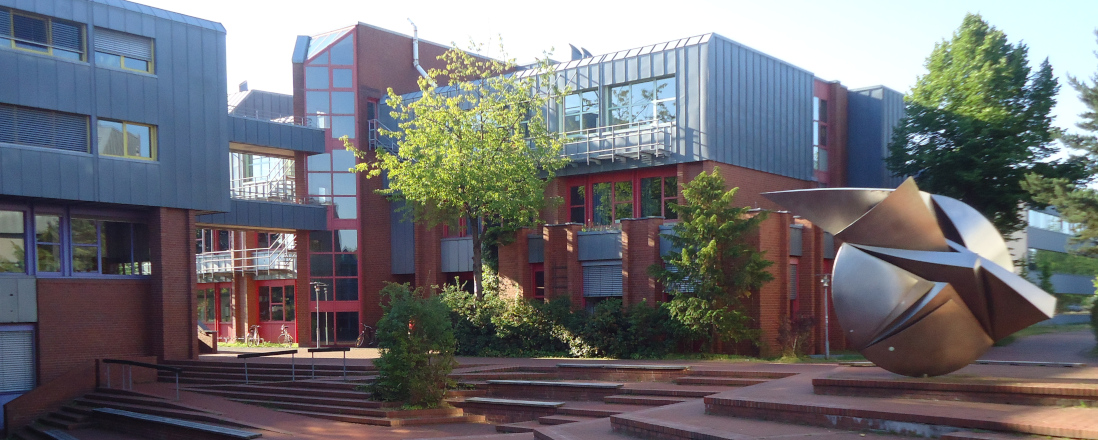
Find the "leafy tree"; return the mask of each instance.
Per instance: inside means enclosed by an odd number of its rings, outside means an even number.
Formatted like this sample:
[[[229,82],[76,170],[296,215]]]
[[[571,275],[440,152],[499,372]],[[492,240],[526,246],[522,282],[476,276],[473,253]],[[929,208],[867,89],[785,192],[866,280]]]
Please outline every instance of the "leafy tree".
[[[1073,251],[1083,255],[1098,257],[1098,247],[1095,242],[1098,238],[1098,191],[1088,186],[1097,180],[1098,172],[1098,71],[1091,78],[1091,84],[1074,76],[1068,76],[1068,84],[1076,90],[1087,111],[1081,114],[1082,121],[1075,124],[1084,133],[1065,133],[1059,137],[1065,146],[1082,153],[1074,158],[1084,164],[1090,179],[1079,182],[1063,177],[1048,177],[1034,173],[1026,176],[1025,188],[1030,191],[1037,202],[1055,206],[1063,219],[1081,225],[1076,231],[1075,242],[1080,246]],[[1098,29],[1094,32],[1098,37]]]
[[[544,60],[535,68],[514,72],[517,68],[513,60],[500,61],[475,57],[467,52],[454,48],[439,56],[447,67],[428,71],[429,76],[439,81],[419,78],[420,94],[418,98],[406,100],[389,89],[388,103],[400,129],[381,133],[398,140],[399,152],[377,151],[377,160],[358,165],[357,170],[367,172],[372,178],[386,172],[390,186],[382,193],[409,201],[417,219],[432,226],[442,223],[456,225],[459,219],[466,219],[473,244],[474,290],[480,298],[483,293],[483,251],[485,234],[481,224],[509,230],[536,224],[545,201],[545,185],[568,160],[562,156],[562,137],[547,128],[544,111],[553,92],[539,89],[539,85],[555,84],[553,66]],[[348,149],[355,149],[345,140]]]
[[[961,199],[992,220],[1000,232],[1007,235],[1024,227],[1024,220],[1018,216],[1018,205],[1031,202],[1030,194],[1020,186],[1027,172],[1052,177],[1080,178],[1080,170],[1077,163],[1046,160],[1056,151],[1051,142],[1055,135],[1050,114],[1059,87],[1047,59],[1034,71],[1030,68],[1025,44],[1011,44],[1003,32],[991,26],[978,15],[968,14],[950,40],[938,43],[925,62],[927,73],[919,77],[915,86],[905,98],[905,114],[894,134],[887,163],[893,174],[914,176],[922,190]]]
[[[671,292],[671,299],[665,304],[671,316],[682,323],[689,330],[706,339],[711,350],[717,341],[725,340],[738,341],[755,337],[750,329],[750,316],[743,308],[743,300],[773,278],[765,269],[773,263],[763,258],[763,254],[745,241],[764,219],[764,214],[749,215],[747,207],[733,207],[732,200],[737,188],[724,191],[725,181],[715,169],[711,174],[701,173],[689,183],[682,186],[684,204],[672,206],[679,219],[673,228],[673,234],[665,234],[677,250],[663,257],[665,266],[654,265],[648,270]]]
[[[453,386],[449,375],[456,363],[454,359],[456,343],[449,315],[449,308],[443,304],[438,296],[425,297],[420,290],[412,291],[407,285],[389,284],[381,292],[388,300],[384,307],[384,315],[378,323],[377,332],[381,356],[373,362],[378,370],[378,378],[370,387],[374,397],[382,401],[399,402],[415,406],[432,408],[440,406],[447,390]]]

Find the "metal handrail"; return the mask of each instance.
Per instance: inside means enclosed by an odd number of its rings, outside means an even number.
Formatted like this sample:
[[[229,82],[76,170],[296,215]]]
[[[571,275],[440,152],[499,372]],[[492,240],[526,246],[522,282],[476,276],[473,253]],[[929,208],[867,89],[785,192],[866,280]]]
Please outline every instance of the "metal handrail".
[[[238,359],[247,359],[261,357],[290,354],[291,356],[291,381],[296,381],[295,357],[298,351],[298,349],[284,350],[268,352],[237,354]],[[250,381],[248,371],[248,362],[245,360],[244,365],[246,384],[250,384]]]
[[[290,234],[282,234],[267,248],[250,248],[208,252],[196,254],[196,270],[198,274],[213,273],[242,272],[251,272],[257,274],[261,271],[286,270],[296,270],[297,265],[296,242],[289,238]]]
[[[392,154],[396,154],[397,150],[397,146],[393,143],[391,138],[383,136],[379,133],[379,129],[384,129],[389,131],[393,131],[376,119],[370,119],[368,122],[368,146],[370,150],[375,150],[379,147]]]
[[[235,105],[227,105],[228,114],[245,118],[290,125],[294,125],[312,128],[319,128],[314,120],[304,117],[298,117],[277,112],[263,111],[256,109],[242,109]]]
[[[346,380],[347,375],[346,352],[350,351],[350,347],[325,347],[321,348],[311,348],[307,350],[310,354],[311,360],[311,369],[312,377],[315,378],[315,358],[314,353],[333,352],[343,352],[343,380]]]
[[[275,201],[285,203],[300,203],[304,201],[296,196],[296,182],[293,177],[294,163],[293,159],[265,156],[259,156],[270,159],[274,159],[274,165],[265,176],[242,177],[230,180],[230,197],[234,199]],[[234,160],[233,167],[237,167],[239,161]]]
[[[604,160],[616,161],[620,158],[634,158],[639,159],[641,155],[661,156],[666,154],[677,136],[677,128],[675,122],[650,122],[630,123],[598,127],[561,133],[566,139],[564,143],[566,150],[568,146],[583,145],[583,151],[563,154],[574,160],[583,160],[589,163]],[[627,142],[634,137],[636,142]]]
[[[105,364],[107,368],[107,388],[112,389],[110,368],[111,364],[118,364],[122,366],[123,383],[121,385],[123,390],[133,390],[132,366],[154,369],[160,371],[167,371],[175,374],[176,401],[180,401],[179,375],[183,370],[182,368],[166,366],[129,360],[115,359],[101,359],[101,363]]]

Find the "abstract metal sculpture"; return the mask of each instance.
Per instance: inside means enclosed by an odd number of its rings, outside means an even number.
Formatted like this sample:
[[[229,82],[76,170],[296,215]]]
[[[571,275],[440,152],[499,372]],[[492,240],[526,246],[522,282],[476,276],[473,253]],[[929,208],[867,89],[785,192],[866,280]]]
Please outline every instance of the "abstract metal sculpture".
[[[1004,240],[991,223],[973,208],[953,198],[921,192],[910,178],[894,190],[850,188],[827,188],[764,193],[765,197],[810,220],[843,242],[834,262],[832,297],[836,315],[849,341],[864,357],[890,372],[914,377],[943,375],[958,370],[980,357],[994,342],[1053,315],[1056,299],[1016,274]]]

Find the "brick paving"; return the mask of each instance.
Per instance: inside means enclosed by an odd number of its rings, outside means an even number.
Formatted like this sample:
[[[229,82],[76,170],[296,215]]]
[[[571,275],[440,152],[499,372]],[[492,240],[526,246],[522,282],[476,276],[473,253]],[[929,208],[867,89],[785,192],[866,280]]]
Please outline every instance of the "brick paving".
[[[1071,331],[1034,335],[1021,338],[1006,346],[1000,347],[993,347],[980,359],[985,360],[1024,361],[1059,362],[1086,363],[1098,366],[1098,358],[1089,353],[1096,347],[1095,333],[1089,331]]]

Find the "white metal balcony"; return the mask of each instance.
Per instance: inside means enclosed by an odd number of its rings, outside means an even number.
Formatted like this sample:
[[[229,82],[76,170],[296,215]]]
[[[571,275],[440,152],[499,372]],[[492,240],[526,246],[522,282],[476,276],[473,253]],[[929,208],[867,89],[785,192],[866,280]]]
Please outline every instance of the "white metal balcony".
[[[573,162],[598,163],[605,161],[615,161],[629,159],[640,159],[667,155],[676,137],[677,130],[674,123],[656,123],[646,122],[642,124],[633,123],[599,127],[565,133],[564,155],[570,158]]]
[[[227,250],[196,254],[196,270],[198,275],[208,275],[238,273],[247,273],[268,275],[277,272],[285,273],[297,271],[297,258],[294,234],[281,234],[269,247]]]

